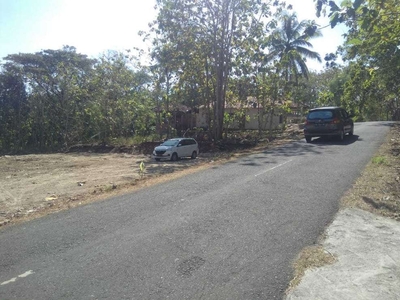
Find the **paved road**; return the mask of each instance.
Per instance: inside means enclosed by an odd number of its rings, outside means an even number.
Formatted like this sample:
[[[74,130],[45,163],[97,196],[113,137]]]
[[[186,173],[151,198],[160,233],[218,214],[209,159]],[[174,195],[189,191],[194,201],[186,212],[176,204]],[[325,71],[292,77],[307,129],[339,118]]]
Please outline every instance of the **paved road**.
[[[74,209],[0,231],[0,299],[281,299],[291,276],[291,262],[302,248],[313,243],[338,210],[338,200],[359,174],[383,140],[389,128],[386,123],[364,123],[356,125],[354,137],[347,137],[344,143],[316,141],[310,144],[300,141],[255,155],[248,156],[168,183],[162,184],[128,195]]]

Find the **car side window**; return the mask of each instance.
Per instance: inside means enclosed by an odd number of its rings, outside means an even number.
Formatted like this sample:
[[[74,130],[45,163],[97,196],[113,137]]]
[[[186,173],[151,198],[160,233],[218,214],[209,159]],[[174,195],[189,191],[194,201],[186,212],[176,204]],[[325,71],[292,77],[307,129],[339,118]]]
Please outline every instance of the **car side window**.
[[[348,117],[348,113],[344,110],[342,110],[342,116],[347,119]]]

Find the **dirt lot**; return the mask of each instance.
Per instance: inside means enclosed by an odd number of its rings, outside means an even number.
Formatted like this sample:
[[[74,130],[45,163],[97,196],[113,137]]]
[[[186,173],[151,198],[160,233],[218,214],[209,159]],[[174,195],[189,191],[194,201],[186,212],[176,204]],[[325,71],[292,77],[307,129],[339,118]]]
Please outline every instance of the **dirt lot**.
[[[214,155],[204,155],[195,160],[187,159],[176,162],[154,162],[149,155],[120,153],[68,153],[64,154],[50,154],[14,156],[0,156],[0,226],[21,219],[36,217],[48,212],[63,209],[99,199],[143,185],[145,181],[150,184],[149,179],[156,180],[162,180],[163,174],[180,171],[213,162]],[[144,161],[145,171],[141,175],[139,165]]]

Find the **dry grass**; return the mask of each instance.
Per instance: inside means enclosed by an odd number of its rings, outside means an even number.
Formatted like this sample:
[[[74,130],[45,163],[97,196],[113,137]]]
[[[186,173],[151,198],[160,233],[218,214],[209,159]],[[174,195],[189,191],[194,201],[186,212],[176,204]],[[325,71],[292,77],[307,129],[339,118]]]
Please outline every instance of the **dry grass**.
[[[364,210],[400,221],[400,130],[400,124],[395,124],[392,128],[384,143],[380,148],[375,156],[363,171],[361,175],[356,181],[351,190],[347,192],[345,196],[341,199],[341,208],[358,208]]]
[[[310,246],[303,249],[299,255],[297,259],[293,265],[294,269],[294,277],[291,281],[288,290],[289,291],[297,286],[300,282],[304,275],[307,270],[324,266],[329,264],[333,264],[336,260],[336,257],[327,251],[320,245],[313,245],[315,246]]]

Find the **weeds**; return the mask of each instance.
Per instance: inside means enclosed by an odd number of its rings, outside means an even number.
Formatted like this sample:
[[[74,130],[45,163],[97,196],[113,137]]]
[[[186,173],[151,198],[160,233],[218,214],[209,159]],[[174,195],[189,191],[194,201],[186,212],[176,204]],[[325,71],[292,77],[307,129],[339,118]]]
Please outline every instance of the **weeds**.
[[[382,156],[376,156],[372,158],[372,163],[380,165],[384,164],[385,165],[387,164],[387,160],[386,157]]]
[[[143,161],[142,160],[139,166],[139,174],[140,178],[144,178],[143,177],[145,173],[145,169],[146,169],[145,165]]]

